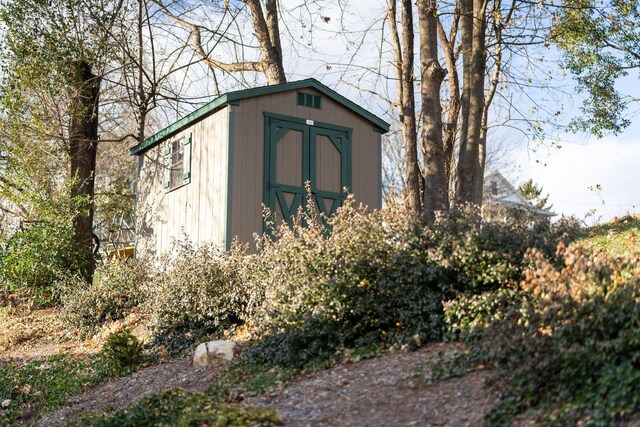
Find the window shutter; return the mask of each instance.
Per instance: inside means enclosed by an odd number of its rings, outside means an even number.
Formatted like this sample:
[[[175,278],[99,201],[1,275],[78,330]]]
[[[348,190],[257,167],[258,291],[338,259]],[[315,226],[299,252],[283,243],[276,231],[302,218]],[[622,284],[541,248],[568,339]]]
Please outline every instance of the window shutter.
[[[163,185],[164,190],[168,190],[170,186],[171,174],[171,146],[169,143],[164,150],[164,166]]]
[[[191,174],[192,142],[191,132],[188,136],[184,137],[181,143],[183,147],[184,152],[183,163],[183,176],[182,174],[183,183],[186,183],[190,181]]]

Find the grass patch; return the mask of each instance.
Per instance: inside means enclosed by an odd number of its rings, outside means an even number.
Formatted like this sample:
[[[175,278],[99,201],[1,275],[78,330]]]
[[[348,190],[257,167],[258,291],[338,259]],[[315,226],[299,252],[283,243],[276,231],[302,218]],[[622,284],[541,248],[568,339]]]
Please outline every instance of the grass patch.
[[[58,355],[45,360],[30,362],[22,366],[17,366],[10,364],[0,366],[0,401],[2,405],[0,409],[0,425],[10,425],[21,419],[22,415],[32,409],[43,411],[50,411],[60,406],[68,397],[79,393],[98,382],[107,376],[107,370],[102,360],[94,356],[73,358],[66,355]]]
[[[584,230],[584,236],[577,243],[595,251],[603,251],[613,256],[621,256],[637,249],[640,245],[640,215],[628,215],[608,223],[598,225]]]
[[[122,410],[109,414],[83,414],[68,425],[80,427],[116,427],[165,426],[273,426],[282,424],[282,418],[276,411],[262,408],[253,408],[243,405],[221,404],[217,398],[202,392],[188,392],[180,388],[176,388],[153,395],[145,397],[137,403]]]
[[[256,394],[260,394],[274,390],[294,377],[297,372],[295,369],[276,366],[270,366],[255,362],[249,359],[239,359],[226,370],[217,382],[210,386],[209,393],[222,397],[231,393],[231,390],[236,390],[242,393]]]

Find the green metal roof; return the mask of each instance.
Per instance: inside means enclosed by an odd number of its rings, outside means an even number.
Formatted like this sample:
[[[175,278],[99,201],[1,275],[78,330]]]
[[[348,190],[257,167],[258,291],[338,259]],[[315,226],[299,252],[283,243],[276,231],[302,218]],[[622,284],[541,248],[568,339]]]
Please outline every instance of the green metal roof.
[[[383,133],[388,132],[390,125],[386,122],[313,78],[276,85],[267,86],[230,92],[222,95],[200,108],[191,113],[142,142],[131,148],[129,153],[136,155],[156,145],[165,139],[188,127],[193,123],[202,119],[225,105],[249,98],[305,88],[313,88],[369,121],[373,124],[375,129]]]

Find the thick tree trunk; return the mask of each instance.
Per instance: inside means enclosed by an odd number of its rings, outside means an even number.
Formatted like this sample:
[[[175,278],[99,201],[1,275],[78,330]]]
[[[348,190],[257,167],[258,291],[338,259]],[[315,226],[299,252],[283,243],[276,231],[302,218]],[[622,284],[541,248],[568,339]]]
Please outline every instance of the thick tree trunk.
[[[481,192],[477,191],[479,181],[483,180],[480,168],[480,141],[484,104],[484,78],[486,61],[485,42],[485,29],[486,25],[485,12],[485,4],[483,0],[461,0],[461,25],[463,49],[463,95],[461,113],[460,151],[458,165],[458,177],[456,192],[456,204],[470,203],[481,205]]]
[[[260,61],[242,61],[227,63],[214,59],[206,50],[202,40],[202,27],[198,26],[179,17],[180,14],[175,14],[160,0],[153,0],[167,16],[185,28],[189,30],[191,34],[190,38],[194,49],[198,56],[209,66],[212,71],[219,70],[230,73],[247,71],[256,72],[261,72],[265,75],[269,85],[286,83],[286,77],[283,65],[283,61],[278,20],[278,0],[265,0],[264,12],[260,0],[240,0],[247,5],[253,22],[254,32],[260,47]]]
[[[94,208],[93,204],[98,135],[98,114],[100,79],[92,73],[90,64],[84,61],[73,64],[76,77],[76,90],[71,100],[71,113],[69,131],[69,147],[71,176],[74,182],[71,192],[72,197],[84,196],[89,199],[88,209],[74,218],[76,246],[80,257],[87,260],[87,265],[82,272],[83,276],[88,282],[92,280],[94,270],[92,248],[92,232]]]
[[[259,0],[242,0],[248,5],[254,24],[254,28],[255,34],[260,44],[263,71],[267,79],[268,85],[286,83],[286,76],[284,71],[278,21],[277,8],[277,0],[266,0],[265,4],[266,18]]]
[[[505,20],[495,19],[493,31],[495,35],[494,50],[493,55],[494,63],[491,75],[482,113],[481,126],[479,142],[479,170],[480,176],[484,177],[486,163],[487,151],[488,112],[496,92],[502,68],[503,36],[502,38],[503,28],[503,22],[509,22],[516,6],[516,2],[513,1]],[[484,186],[483,180],[477,180],[475,189],[476,195],[481,201],[483,198],[483,192]],[[500,6],[500,2],[494,2],[494,14],[499,14]]]
[[[396,0],[388,0],[388,13],[396,71],[398,100],[397,107],[401,125],[404,144],[406,172],[406,208],[411,215],[418,217],[422,211],[422,205],[420,189],[421,178],[418,160],[417,143],[417,130],[415,106],[414,83],[414,49],[413,14],[411,0],[402,0],[402,11],[401,15],[402,31],[402,41],[400,41],[397,25]]]
[[[423,214],[428,221],[432,221],[437,211],[448,211],[449,206],[448,189],[448,183],[446,177],[445,153],[443,144],[442,123],[442,109],[440,101],[440,89],[446,73],[441,66],[438,60],[438,46],[436,4],[435,0],[418,0],[422,84],[421,88],[423,129],[422,141],[425,166],[424,170],[425,180]]]

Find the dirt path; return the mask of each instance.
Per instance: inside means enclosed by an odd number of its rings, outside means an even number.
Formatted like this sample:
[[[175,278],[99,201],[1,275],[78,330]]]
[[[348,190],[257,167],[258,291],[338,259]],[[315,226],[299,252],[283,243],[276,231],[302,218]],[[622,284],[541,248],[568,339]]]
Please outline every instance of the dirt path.
[[[310,374],[303,374],[286,385],[283,389],[264,396],[247,397],[244,402],[250,405],[276,407],[285,417],[285,426],[480,426],[484,415],[496,403],[497,395],[485,388],[484,383],[487,373],[483,371],[473,372],[463,377],[448,379],[429,385],[424,380],[425,367],[438,357],[438,353],[450,351],[453,347],[443,344],[435,344],[412,353],[398,351],[373,359],[342,365]],[[110,409],[121,409],[148,394],[179,386],[189,390],[204,390],[210,385],[216,373],[213,368],[193,368],[188,357],[177,362],[151,367],[125,378],[98,386],[72,399],[63,407],[41,418],[36,425],[47,426],[63,424],[82,411],[100,412]]]
[[[94,412],[102,412],[121,409],[139,400],[143,397],[160,391],[177,387],[192,391],[198,391],[205,390],[212,382],[216,374],[216,370],[209,367],[193,368],[190,357],[186,357],[176,362],[162,364],[147,368],[121,379],[101,384],[79,395],[72,398],[61,408],[45,415],[35,423],[39,427],[63,425],[80,413],[85,411]]]
[[[484,387],[487,371],[476,371],[462,377],[448,379],[428,385],[420,373],[424,371],[425,366],[435,359],[440,351],[448,351],[448,346],[435,344],[414,353],[394,352],[381,357],[338,367],[297,378],[278,394],[247,399],[248,403],[256,405],[275,407],[284,415],[286,426],[422,426],[482,426],[484,416],[497,402],[497,394]]]

